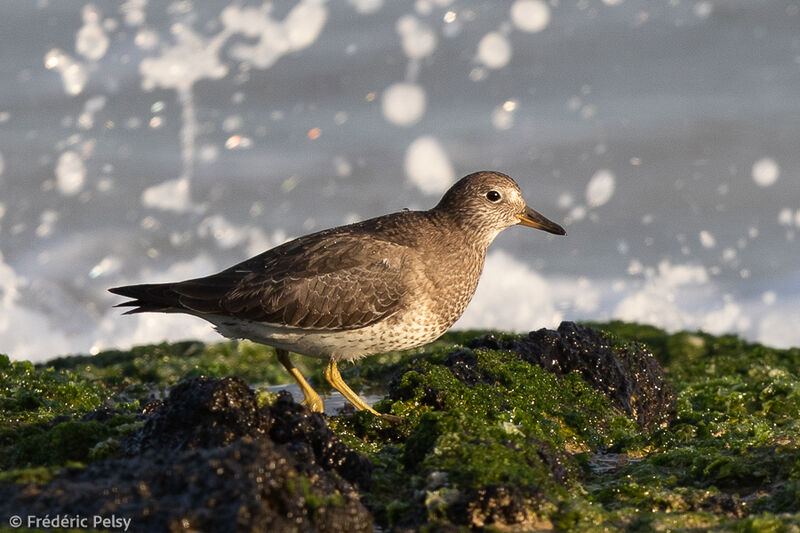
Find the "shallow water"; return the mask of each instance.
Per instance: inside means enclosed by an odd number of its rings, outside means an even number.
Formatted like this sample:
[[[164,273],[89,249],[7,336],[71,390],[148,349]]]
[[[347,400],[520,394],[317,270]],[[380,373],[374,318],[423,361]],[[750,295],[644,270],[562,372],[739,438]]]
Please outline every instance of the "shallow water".
[[[325,406],[325,414],[331,416],[340,414],[340,410],[350,403],[337,391],[332,391],[328,394],[320,394]],[[290,392],[294,400],[299,403],[303,401],[304,397],[302,392],[297,384],[274,385],[266,386],[267,389],[276,393],[283,390]],[[383,395],[373,394],[364,394],[360,396],[371,406],[376,402],[383,398]]]

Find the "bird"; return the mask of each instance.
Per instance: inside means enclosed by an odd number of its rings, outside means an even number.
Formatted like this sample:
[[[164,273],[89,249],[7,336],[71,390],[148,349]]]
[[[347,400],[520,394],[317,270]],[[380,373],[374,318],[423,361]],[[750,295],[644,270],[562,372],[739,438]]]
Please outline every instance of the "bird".
[[[249,340],[274,347],[279,360],[304,393],[303,404],[314,412],[324,412],[324,402],[290,360],[290,352],[327,360],[323,377],[358,410],[366,410],[384,419],[397,420],[393,415],[377,412],[343,381],[337,365],[342,361],[354,362],[368,355],[420,346],[441,337],[461,316],[475,292],[484,265],[488,247],[502,230],[518,224],[565,236],[565,229],[528,206],[515,180],[498,171],[480,171],[465,176],[450,187],[435,207],[424,211],[405,210],[301,236],[212,275],[184,281],[114,287],[108,291],[131,299],[114,307],[132,307],[124,315],[147,312],[184,313],[207,320],[222,336]]]

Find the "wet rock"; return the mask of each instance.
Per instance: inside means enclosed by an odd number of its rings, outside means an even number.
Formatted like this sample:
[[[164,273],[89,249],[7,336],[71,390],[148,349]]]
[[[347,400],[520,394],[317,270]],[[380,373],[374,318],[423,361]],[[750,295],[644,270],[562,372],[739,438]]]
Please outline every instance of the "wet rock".
[[[724,493],[720,493],[710,495],[695,505],[689,505],[693,508],[716,514],[732,516],[736,518],[740,518],[744,516],[745,504],[738,496]]]
[[[371,531],[372,517],[361,503],[354,483],[365,488],[370,482],[371,464],[367,458],[347,448],[328,428],[323,417],[293,402],[289,393],[281,394],[273,405],[259,408],[252,390],[238,378],[199,378],[175,385],[166,400],[148,405],[143,416],[145,423],[122,440],[120,447],[126,457],[98,461],[83,469],[67,469],[48,485],[28,485],[21,489],[13,484],[0,484],[0,513],[25,515],[64,514],[88,516],[113,514],[131,518],[133,531],[305,531],[348,532]]]
[[[420,399],[420,403],[431,407],[436,410],[442,410],[446,409],[446,402],[444,393],[440,389],[426,385],[422,387],[423,394]]]
[[[101,461],[83,469],[71,469],[46,486],[29,485],[17,493],[15,487],[0,487],[0,510],[6,517],[12,514],[27,515],[117,516],[131,519],[131,531],[214,531],[219,532],[296,531],[351,532],[371,531],[372,519],[350,484],[312,464],[301,463],[287,450],[266,439],[255,440],[245,437],[227,446],[163,454],[153,449],[138,457]]]
[[[467,344],[469,348],[474,349],[481,348],[495,350],[505,349],[503,343],[493,334],[488,334],[481,337],[471,339]]]
[[[523,492],[518,486],[493,484],[485,487],[471,490],[461,496],[455,503],[448,507],[448,516],[453,523],[468,526],[472,528],[482,528],[492,524],[505,526],[523,523],[529,518],[526,509],[526,502],[530,497],[523,496]],[[528,492],[537,492],[535,488]]]
[[[493,376],[478,364],[478,359],[474,352],[470,349],[461,349],[447,355],[444,361],[445,364],[459,381],[468,385],[473,385],[477,383],[491,383],[495,381]]]
[[[288,391],[281,391],[276,402],[269,407],[270,423],[269,435],[274,442],[285,445],[298,460],[314,461],[326,470],[334,470],[346,480],[357,485],[361,490],[369,488],[372,469],[372,464],[365,456],[350,449],[329,429],[322,414],[311,412],[306,408],[294,402]]]
[[[609,397],[621,408],[632,416],[643,429],[651,430],[664,425],[674,418],[676,407],[676,394],[674,389],[666,380],[662,369],[655,357],[640,346],[612,347],[599,330],[569,322],[562,322],[557,331],[543,329],[530,333],[521,339],[500,342],[491,335],[478,339],[471,344],[471,348],[492,347],[500,345],[502,349],[513,350],[526,360],[560,376],[575,371],[594,388]]]
[[[568,474],[567,464],[568,460],[565,453],[556,450],[545,442],[537,439],[531,439],[529,440],[537,445],[537,454],[544,464],[549,468],[553,475],[553,479],[560,484],[566,486],[568,482]]]
[[[127,455],[137,455],[149,449],[168,450],[180,450],[224,446],[243,436],[257,437],[265,435],[269,429],[269,418],[258,407],[254,396],[245,382],[234,376],[220,379],[202,377],[179,383],[172,388],[166,401],[147,405],[146,410],[149,414],[143,427],[121,441],[121,446]]]
[[[311,412],[306,408],[294,402],[289,392],[281,391],[273,405],[259,408],[252,392],[243,380],[233,377],[219,379],[203,377],[181,383],[173,387],[166,401],[147,405],[145,409],[148,413],[144,426],[123,439],[121,446],[128,455],[136,455],[148,450],[185,450],[223,446],[246,436],[257,439],[267,437],[279,444],[285,445],[298,461],[317,464],[327,470],[335,470],[344,478],[363,487],[368,486],[371,472],[371,464],[366,457],[347,448],[336,435],[331,432],[321,414]]]
[[[106,406],[101,406],[94,410],[88,412],[79,419],[84,422],[91,421],[103,422],[112,418],[117,415],[122,414],[122,411]]]

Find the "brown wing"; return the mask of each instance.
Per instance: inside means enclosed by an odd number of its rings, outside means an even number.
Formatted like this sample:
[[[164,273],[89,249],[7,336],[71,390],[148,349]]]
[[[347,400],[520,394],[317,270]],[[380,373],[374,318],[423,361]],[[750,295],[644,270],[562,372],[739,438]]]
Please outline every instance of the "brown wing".
[[[409,249],[391,242],[363,238],[357,233],[323,232],[287,243],[212,276],[173,284],[169,287],[177,296],[179,306],[198,313],[223,314],[256,321],[312,329],[352,329],[367,326],[396,312],[407,290]]]

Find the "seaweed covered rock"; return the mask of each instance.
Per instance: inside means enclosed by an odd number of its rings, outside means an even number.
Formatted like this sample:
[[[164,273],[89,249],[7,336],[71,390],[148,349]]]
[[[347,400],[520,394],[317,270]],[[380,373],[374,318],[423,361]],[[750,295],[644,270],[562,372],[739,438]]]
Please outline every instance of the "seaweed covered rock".
[[[127,455],[137,455],[149,450],[170,450],[177,451],[224,446],[245,436],[257,439],[267,436],[276,443],[285,445],[299,462],[315,463],[327,470],[335,470],[348,481],[367,487],[372,466],[365,457],[349,449],[330,430],[321,414],[312,412],[293,401],[289,393],[283,390],[272,405],[260,409],[252,392],[243,380],[233,377],[219,379],[200,377],[177,385],[171,389],[169,397],[163,402],[155,402],[145,407],[145,425],[124,438],[121,445]]]
[[[675,396],[656,359],[636,345],[613,345],[597,330],[566,322],[556,331],[542,330],[525,335],[486,336],[466,341],[466,347],[445,346],[398,364],[389,385],[389,412],[406,418],[406,433],[398,438],[387,437],[387,432],[364,430],[363,426],[336,424],[340,432],[352,431],[353,446],[358,438],[373,446],[381,441],[384,452],[375,457],[381,471],[376,470],[369,502],[380,523],[412,529],[425,523],[473,528],[489,527],[531,529],[552,527],[548,517],[570,489],[580,483],[588,454],[641,439],[642,430],[649,431],[666,423],[675,412]],[[397,506],[398,492],[406,503]],[[381,507],[393,510],[381,515]]]
[[[631,415],[574,371],[558,375],[533,362],[510,343],[523,341],[523,337],[485,337],[472,345],[455,349],[450,344],[398,363],[389,385],[389,397],[382,409],[405,418],[402,434],[391,435],[381,428],[364,424],[364,414],[357,414],[352,422],[340,419],[333,421],[336,430],[351,444],[371,453],[376,465],[368,501],[380,525],[413,529],[429,524],[445,527],[538,529],[549,525],[549,514],[581,479],[587,454],[636,439],[642,431]]]
[[[466,349],[462,349],[451,353],[446,356],[444,363],[458,380],[468,385],[473,385],[477,383],[491,383],[495,381],[495,377],[485,368],[478,365],[478,358],[472,350]]]
[[[268,409],[270,420],[270,438],[276,443],[283,445],[300,462],[313,462],[327,470],[334,470],[343,478],[361,489],[368,489],[371,480],[372,464],[367,457],[348,448],[330,429],[321,413],[313,413],[303,406],[293,401],[291,395],[285,391],[280,392],[277,400]]]
[[[322,416],[294,403],[288,393],[282,393],[274,404],[259,408],[253,392],[238,378],[199,378],[176,385],[164,401],[151,404],[143,411],[144,424],[124,438],[120,446],[126,457],[98,461],[83,469],[67,469],[47,485],[29,485],[20,490],[15,484],[0,485],[0,514],[67,514],[89,516],[115,513],[131,518],[134,530],[269,531],[371,531],[372,519],[351,482],[367,487],[372,466],[364,456],[347,448],[328,428]]]
[[[404,417],[402,424],[387,423],[364,411],[330,418],[308,412],[283,393],[267,407],[260,407],[244,384],[234,379],[199,379],[172,388],[169,398],[138,407],[152,398],[153,382],[160,388],[213,368],[215,375],[242,375],[247,383],[262,383],[264,374],[284,372],[280,364],[255,345],[228,343],[200,350],[184,343],[61,361],[62,370],[0,358],[0,515],[110,514],[133,519],[129,531],[285,531],[362,531],[373,522],[384,531],[577,531],[794,531],[800,523],[800,348],[776,349],[727,335],[715,336],[700,332],[667,333],[650,326],[615,322],[598,326],[604,333],[566,323],[556,331],[543,330],[523,335],[452,332],[423,350],[378,355],[343,371],[348,382],[390,393],[379,409]],[[659,371],[637,341],[655,353],[679,391],[676,419],[652,432],[672,402]]]
[[[525,490],[513,485],[490,484],[488,486],[470,490],[463,494],[448,510],[449,518],[456,524],[467,524],[474,528],[482,528],[489,525],[514,525],[523,524],[529,518],[526,506],[526,493],[536,493],[536,490]]]
[[[148,449],[167,450],[184,450],[224,446],[244,436],[259,437],[269,432],[269,416],[258,408],[255,397],[245,382],[238,378],[228,377],[220,379],[202,377],[179,383],[172,388],[166,401],[158,401],[148,405],[144,411],[145,425],[124,439],[121,444],[127,455],[137,455]]]
[[[5,516],[18,515],[52,516],[68,514],[74,516],[115,515],[130,518],[132,531],[214,531],[218,532],[305,531],[345,532],[370,531],[372,519],[350,484],[316,466],[298,462],[289,451],[265,439],[245,437],[229,445],[167,454],[151,450],[137,457],[101,461],[83,469],[70,469],[46,486],[30,485],[18,492],[10,486],[0,487],[0,510]]]
[[[649,431],[665,425],[674,418],[676,410],[676,391],[666,380],[662,369],[655,357],[638,344],[629,344],[622,346],[612,346],[599,330],[570,322],[562,322],[557,331],[541,329],[519,339],[500,340],[488,335],[470,342],[470,348],[508,349],[518,353],[524,360],[537,365],[561,377],[572,372],[578,372],[583,379],[597,390],[607,396],[633,417],[642,428]]]

